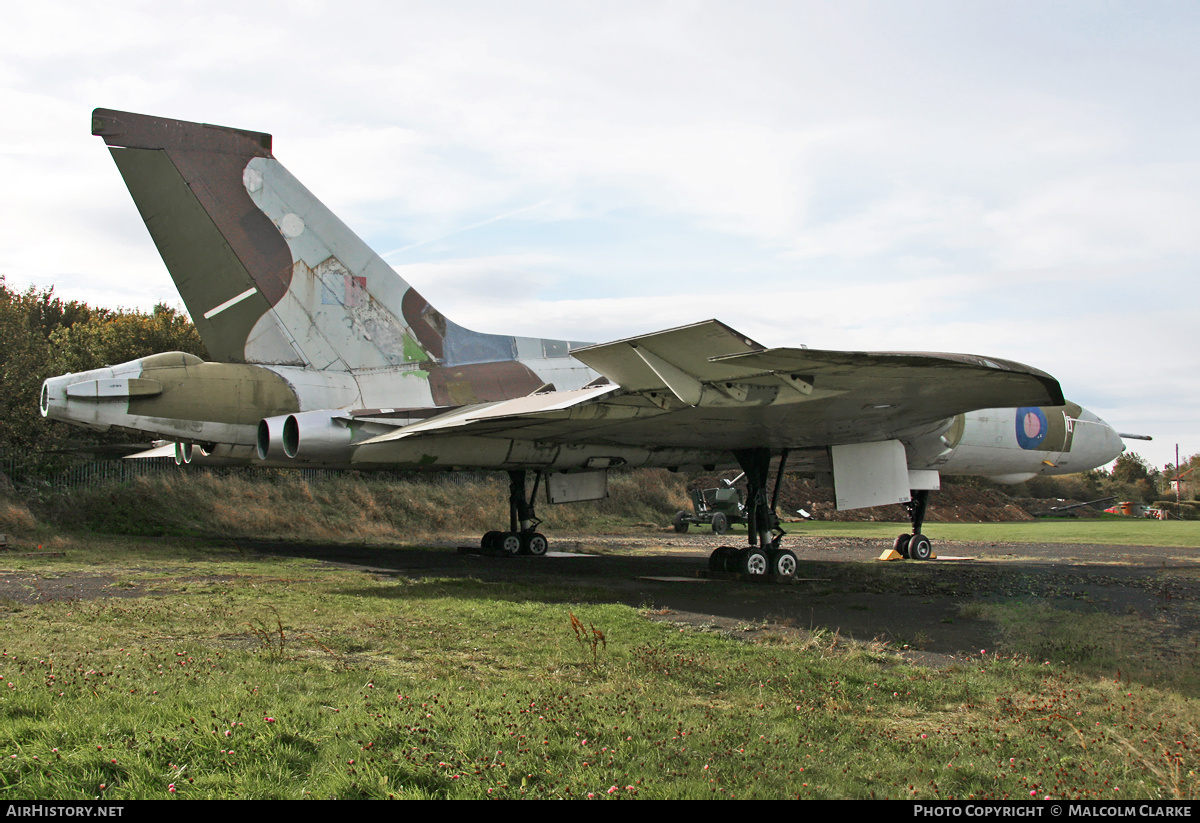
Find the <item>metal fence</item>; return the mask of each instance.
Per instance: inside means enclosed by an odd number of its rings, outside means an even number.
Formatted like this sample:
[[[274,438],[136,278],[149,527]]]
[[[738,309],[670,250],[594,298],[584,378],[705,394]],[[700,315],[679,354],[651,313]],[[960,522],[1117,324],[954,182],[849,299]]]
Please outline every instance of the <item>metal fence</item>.
[[[0,468],[16,486],[34,486],[61,491],[87,486],[115,483],[126,483],[138,478],[160,475],[181,470],[172,459],[155,458],[135,461],[115,460],[82,462],[53,470],[41,470],[31,469],[11,460],[0,463]]]

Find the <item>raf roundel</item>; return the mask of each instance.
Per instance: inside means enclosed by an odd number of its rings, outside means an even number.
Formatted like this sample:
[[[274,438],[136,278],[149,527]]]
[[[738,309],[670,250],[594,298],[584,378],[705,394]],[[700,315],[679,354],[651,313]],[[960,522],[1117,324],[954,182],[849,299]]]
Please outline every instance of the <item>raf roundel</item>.
[[[1016,417],[1016,433],[1017,441],[1021,448],[1029,450],[1038,448],[1045,439],[1048,432],[1048,421],[1043,411],[1036,407],[1023,407],[1018,409]]]

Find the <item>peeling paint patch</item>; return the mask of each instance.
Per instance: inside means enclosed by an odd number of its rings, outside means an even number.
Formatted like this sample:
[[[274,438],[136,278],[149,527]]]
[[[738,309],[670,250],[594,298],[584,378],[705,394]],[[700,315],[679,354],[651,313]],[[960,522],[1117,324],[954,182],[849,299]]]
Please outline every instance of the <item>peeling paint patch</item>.
[[[370,299],[367,287],[367,277],[351,275],[336,258],[331,258],[319,266],[321,285],[321,301],[323,305],[340,305],[350,308],[365,306]]]
[[[288,239],[297,237],[305,231],[305,224],[302,218],[298,215],[294,213],[289,213],[284,215],[280,222],[279,227],[282,234]]]
[[[417,341],[411,335],[405,335],[404,339],[403,352],[405,361],[410,362],[425,362],[429,360],[429,356]]]

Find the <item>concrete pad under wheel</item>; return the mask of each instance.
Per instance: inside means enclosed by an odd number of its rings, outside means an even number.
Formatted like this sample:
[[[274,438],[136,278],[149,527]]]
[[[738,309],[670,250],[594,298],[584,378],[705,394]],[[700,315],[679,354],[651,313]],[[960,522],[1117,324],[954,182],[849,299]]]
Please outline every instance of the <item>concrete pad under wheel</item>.
[[[935,560],[950,561],[963,561],[974,560],[975,558],[967,556],[961,556],[939,555],[935,552],[927,561],[916,561],[919,562],[927,562]],[[894,549],[886,549],[877,559],[878,561],[887,562],[906,559]]]

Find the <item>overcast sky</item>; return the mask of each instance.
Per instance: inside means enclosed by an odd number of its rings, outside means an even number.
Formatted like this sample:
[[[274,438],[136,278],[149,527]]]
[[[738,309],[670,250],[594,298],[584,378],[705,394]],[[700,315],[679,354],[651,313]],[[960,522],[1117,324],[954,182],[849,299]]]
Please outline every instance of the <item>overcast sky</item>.
[[[962,351],[1023,361],[1058,376],[1066,394],[1125,432],[1154,434],[1155,442],[1128,444],[1157,466],[1199,450],[1200,365],[1196,329],[1200,306],[1200,4],[1192,2],[613,2],[322,2],[42,2],[7,7],[0,61],[0,105],[6,117],[0,142],[0,271],[11,286],[54,286],[59,296],[114,308],[182,304],[100,139],[90,136],[90,111],[105,107],[270,132],[278,158],[444,314],[479,331],[603,341],[716,317],[766,345],[841,349]]]

